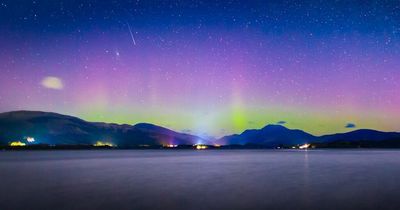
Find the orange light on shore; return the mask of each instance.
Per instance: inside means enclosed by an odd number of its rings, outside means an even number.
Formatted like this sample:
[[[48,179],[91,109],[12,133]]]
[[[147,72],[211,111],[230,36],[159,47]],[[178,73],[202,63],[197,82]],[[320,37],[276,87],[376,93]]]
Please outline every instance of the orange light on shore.
[[[15,142],[11,142],[9,145],[13,147],[17,147],[26,146],[26,144],[20,141],[13,141]]]
[[[98,141],[92,146],[99,147],[103,147],[107,146],[110,147],[114,147],[115,145],[111,143],[107,142]]]
[[[196,145],[196,149],[199,150],[203,150],[209,148],[205,145]]]

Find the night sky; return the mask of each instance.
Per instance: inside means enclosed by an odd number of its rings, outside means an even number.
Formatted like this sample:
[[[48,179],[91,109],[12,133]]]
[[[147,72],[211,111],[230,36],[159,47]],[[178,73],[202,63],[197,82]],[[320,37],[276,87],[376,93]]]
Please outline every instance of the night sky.
[[[292,128],[298,128],[317,135],[336,132],[343,132],[361,128],[370,128],[388,131],[400,130],[400,1],[280,1],[191,1],[187,0],[175,1],[82,1],[74,0],[56,1],[46,0],[26,1],[18,0],[0,1],[0,112],[19,110],[34,110],[49,111],[77,116],[86,120],[134,124],[140,122],[149,122],[177,130],[205,136],[219,136],[240,132],[248,128],[260,128],[269,123],[277,123]]]

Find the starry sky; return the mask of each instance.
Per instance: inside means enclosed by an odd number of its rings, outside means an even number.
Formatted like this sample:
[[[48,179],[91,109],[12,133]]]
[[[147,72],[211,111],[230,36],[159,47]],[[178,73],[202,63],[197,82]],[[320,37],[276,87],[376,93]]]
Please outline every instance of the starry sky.
[[[34,110],[49,111],[77,116],[86,120],[133,124],[140,122],[149,122],[176,130],[204,136],[218,137],[252,128],[259,128],[272,123],[285,125],[290,128],[299,128],[316,135],[348,131],[361,128],[370,128],[388,131],[400,131],[400,1],[339,0],[335,1],[290,1],[280,0],[206,1],[176,0],[172,1],[82,0],[8,0],[0,0],[0,112],[19,110]]]

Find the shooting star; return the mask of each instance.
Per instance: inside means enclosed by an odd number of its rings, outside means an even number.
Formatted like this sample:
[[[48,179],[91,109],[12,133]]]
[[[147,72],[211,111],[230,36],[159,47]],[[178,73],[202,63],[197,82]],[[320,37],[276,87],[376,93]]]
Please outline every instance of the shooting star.
[[[133,43],[136,47],[136,42],[134,38],[134,36],[131,29],[130,24],[127,22],[128,27],[131,37]]]

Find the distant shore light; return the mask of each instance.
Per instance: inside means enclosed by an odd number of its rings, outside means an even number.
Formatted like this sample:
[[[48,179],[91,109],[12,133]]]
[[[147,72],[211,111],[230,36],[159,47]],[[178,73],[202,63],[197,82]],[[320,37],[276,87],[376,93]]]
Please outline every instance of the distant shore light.
[[[196,149],[199,150],[203,150],[209,148],[205,145],[199,145],[201,144],[197,145],[196,144]]]
[[[178,145],[170,144],[166,145],[165,146],[165,147],[170,148],[174,148],[178,147]]]
[[[109,142],[98,141],[92,146],[99,147],[107,147],[105,146],[111,147],[115,147],[115,145]]]
[[[35,142],[35,138],[31,137],[27,137],[26,140],[30,143]]]
[[[307,149],[312,145],[305,143],[307,144],[301,145],[300,144],[299,149]]]
[[[20,141],[13,141],[15,142],[11,142],[9,145],[14,147],[15,145],[15,147],[22,146],[26,146],[26,144]]]

